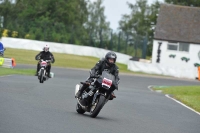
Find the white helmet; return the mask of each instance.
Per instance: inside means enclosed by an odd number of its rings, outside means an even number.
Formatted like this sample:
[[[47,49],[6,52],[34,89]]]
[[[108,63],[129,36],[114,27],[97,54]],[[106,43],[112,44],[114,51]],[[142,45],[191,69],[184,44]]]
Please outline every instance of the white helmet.
[[[48,52],[50,47],[47,45],[45,45],[43,49],[45,52]]]

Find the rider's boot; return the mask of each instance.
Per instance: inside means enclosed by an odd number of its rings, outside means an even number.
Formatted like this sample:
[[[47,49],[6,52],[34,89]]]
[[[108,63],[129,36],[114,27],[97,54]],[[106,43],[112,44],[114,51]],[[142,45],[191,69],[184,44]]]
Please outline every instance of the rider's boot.
[[[114,93],[114,92],[111,92],[110,99],[108,100],[112,100],[117,97],[116,96]]]

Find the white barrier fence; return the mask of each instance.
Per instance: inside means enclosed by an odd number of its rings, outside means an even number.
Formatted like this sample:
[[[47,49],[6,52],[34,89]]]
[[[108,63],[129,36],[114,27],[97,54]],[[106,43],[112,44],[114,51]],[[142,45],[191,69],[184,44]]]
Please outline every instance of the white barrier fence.
[[[14,67],[12,65],[12,59],[6,58],[4,58],[4,62],[2,66],[5,67],[10,68]]]
[[[152,74],[158,74],[163,75],[176,77],[180,78],[195,79],[197,76],[198,78],[198,69],[194,67],[190,68],[178,67],[166,66],[159,64],[155,64],[139,62],[133,61],[129,61],[128,64],[128,70],[134,71],[137,72],[142,72]]]
[[[109,50],[107,50],[99,48],[95,48],[93,47],[76,45],[68,44],[55,43],[51,42],[38,41],[26,39],[11,38],[7,37],[2,37],[2,40],[1,40],[5,47],[10,48],[24,49],[28,50],[32,50],[41,51],[44,45],[45,46],[47,43],[50,47],[50,50],[51,52],[62,53],[78,55],[85,56],[91,56],[99,58],[103,58],[105,55]],[[132,57],[131,56],[116,52],[117,56],[117,62],[120,63],[124,64],[128,64],[128,60]]]
[[[14,68],[16,64],[15,60],[12,58],[8,58],[0,57],[0,66],[8,68]]]

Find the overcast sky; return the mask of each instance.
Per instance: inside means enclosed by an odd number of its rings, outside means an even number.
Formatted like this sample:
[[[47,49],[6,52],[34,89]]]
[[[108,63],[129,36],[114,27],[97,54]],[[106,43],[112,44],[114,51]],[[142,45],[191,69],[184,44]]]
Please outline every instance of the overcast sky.
[[[130,11],[126,3],[127,3],[127,1],[130,3],[135,4],[136,0],[104,0],[103,5],[105,8],[105,15],[107,19],[106,20],[110,22],[110,27],[114,30],[116,30],[118,27],[118,23],[120,19],[121,21],[122,14],[130,14]],[[150,4],[151,4],[155,2],[157,0],[147,0],[149,5]],[[157,1],[164,2],[164,0],[163,0],[159,0]],[[89,0],[92,1],[97,1],[95,0]]]

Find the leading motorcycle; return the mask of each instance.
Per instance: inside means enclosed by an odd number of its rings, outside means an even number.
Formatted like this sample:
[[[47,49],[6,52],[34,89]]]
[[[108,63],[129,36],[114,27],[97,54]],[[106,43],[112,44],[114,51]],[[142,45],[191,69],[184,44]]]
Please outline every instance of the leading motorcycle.
[[[91,77],[89,78],[93,78],[93,82],[83,91],[80,98],[76,98],[77,100],[76,111],[81,114],[84,114],[85,112],[89,112],[91,117],[95,118],[99,113],[105,104],[110,100],[111,96],[109,89],[116,86],[114,85],[115,81],[115,76],[110,73],[107,71],[103,71],[102,74],[103,75]],[[82,85],[77,84],[75,88],[75,97],[79,90],[81,86]],[[84,84],[82,81],[81,84]]]

